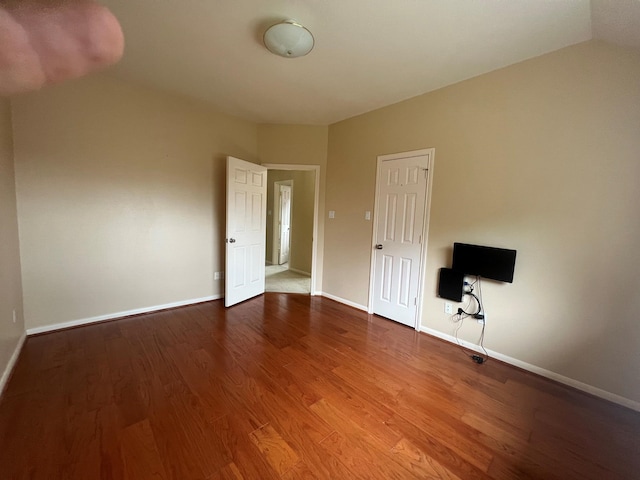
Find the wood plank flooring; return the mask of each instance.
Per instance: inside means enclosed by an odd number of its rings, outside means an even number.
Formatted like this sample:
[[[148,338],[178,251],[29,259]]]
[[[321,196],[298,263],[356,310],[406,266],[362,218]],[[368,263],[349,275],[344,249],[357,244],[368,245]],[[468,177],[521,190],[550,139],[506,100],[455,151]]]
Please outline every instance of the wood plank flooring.
[[[0,405],[0,479],[152,479],[207,480],[220,479],[447,479],[451,480],[574,479],[640,479],[640,414],[492,360],[482,366],[474,363],[455,346],[378,317],[317,297],[269,293],[227,310],[216,301],[28,338]]]

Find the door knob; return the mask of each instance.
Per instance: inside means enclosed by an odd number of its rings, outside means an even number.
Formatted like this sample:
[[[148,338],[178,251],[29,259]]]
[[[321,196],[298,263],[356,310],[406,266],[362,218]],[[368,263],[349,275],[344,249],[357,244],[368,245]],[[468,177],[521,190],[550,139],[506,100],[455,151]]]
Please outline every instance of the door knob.
[[[233,238],[229,238],[231,239],[228,239],[228,243],[234,243],[237,241]]]
[[[383,249],[383,245],[381,244],[376,244],[375,247],[375,249],[381,250]]]

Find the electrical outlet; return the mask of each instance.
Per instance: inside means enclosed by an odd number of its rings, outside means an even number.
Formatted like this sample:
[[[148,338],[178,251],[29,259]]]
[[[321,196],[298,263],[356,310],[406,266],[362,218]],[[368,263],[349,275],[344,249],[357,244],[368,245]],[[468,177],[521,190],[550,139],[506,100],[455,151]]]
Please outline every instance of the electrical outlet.
[[[365,211],[365,220],[371,220],[371,212],[369,211]]]
[[[222,277],[222,272],[214,272],[214,280],[220,280]]]
[[[446,314],[452,315],[453,313],[453,306],[451,303],[445,302],[444,306],[444,310]]]

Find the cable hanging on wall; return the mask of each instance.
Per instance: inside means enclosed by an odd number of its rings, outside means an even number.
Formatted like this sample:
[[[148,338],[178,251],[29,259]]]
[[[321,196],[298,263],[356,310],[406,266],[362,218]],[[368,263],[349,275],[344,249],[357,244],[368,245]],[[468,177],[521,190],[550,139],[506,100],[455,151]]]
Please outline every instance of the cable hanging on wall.
[[[465,308],[459,308],[454,317],[458,318],[455,320],[458,324],[455,330],[455,337],[456,341],[466,355],[470,357],[476,363],[481,364],[485,362],[490,358],[484,346],[484,339],[486,326],[484,310],[482,299],[482,294],[480,277],[478,276],[474,282],[470,284],[465,282],[464,287],[464,295],[469,295],[471,298]],[[485,356],[475,353],[471,353],[463,346],[458,337],[458,332],[463,324],[463,320],[470,317],[482,322],[482,328],[478,343]],[[475,300],[476,307],[473,313],[469,311],[472,306],[473,300]],[[474,286],[478,284],[478,295],[474,294]]]

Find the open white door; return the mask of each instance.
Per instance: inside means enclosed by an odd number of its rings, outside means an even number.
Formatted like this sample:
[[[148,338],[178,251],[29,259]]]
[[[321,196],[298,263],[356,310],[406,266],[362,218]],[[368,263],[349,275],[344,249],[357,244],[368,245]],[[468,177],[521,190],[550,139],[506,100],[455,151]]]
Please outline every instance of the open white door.
[[[266,195],[267,171],[265,167],[232,157],[227,157],[226,239],[225,250],[225,306],[228,307],[263,293],[265,288],[266,215],[267,193]]]
[[[401,154],[379,157],[378,162],[373,266],[372,279],[372,312],[406,325],[416,327],[423,257],[423,240],[427,203],[428,170],[430,153],[418,154],[414,152],[405,156]]]
[[[291,213],[291,186],[287,185],[279,185],[279,251],[278,265],[283,265],[289,261],[290,245]]]

